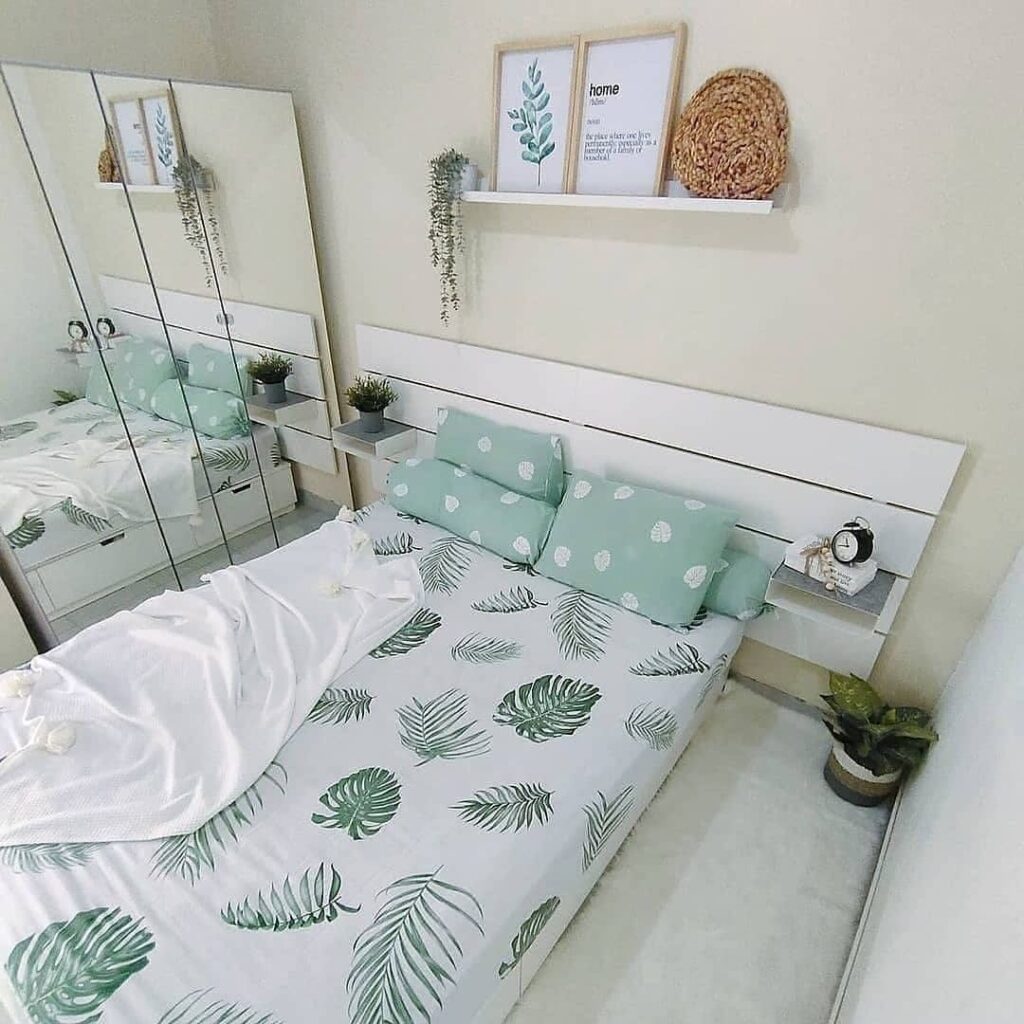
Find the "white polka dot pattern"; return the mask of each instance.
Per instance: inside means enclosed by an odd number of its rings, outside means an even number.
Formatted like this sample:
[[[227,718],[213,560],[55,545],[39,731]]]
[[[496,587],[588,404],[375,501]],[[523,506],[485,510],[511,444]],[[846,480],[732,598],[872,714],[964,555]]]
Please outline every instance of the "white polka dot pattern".
[[[684,501],[684,506],[691,511],[698,511],[705,508],[706,506],[704,502],[694,499],[688,499]]]
[[[701,586],[707,577],[707,567],[703,565],[698,565],[692,567],[685,572],[684,577],[684,582],[692,589],[696,589]]]
[[[619,487],[614,491],[613,496],[614,500],[626,500],[632,497],[635,493],[634,489],[628,485],[624,485]]]
[[[671,539],[672,531],[670,524],[662,520],[655,522],[650,532],[651,541],[655,543],[666,543]]]
[[[393,489],[393,493],[398,497],[405,497],[408,493],[409,489],[405,483],[398,483]]]
[[[534,465],[531,461],[525,460],[519,463],[518,468],[518,473],[521,479],[528,481],[533,479],[535,469]]]
[[[479,438],[477,442],[477,448],[483,453],[487,453],[491,451],[492,447],[492,440],[486,435]]]
[[[607,550],[601,550],[595,554],[593,559],[595,567],[598,572],[604,572],[611,566],[611,553]]]
[[[553,559],[558,566],[563,568],[569,563],[571,556],[571,549],[563,545],[556,547],[553,553]]]
[[[588,480],[579,480],[574,484],[573,491],[573,497],[578,500],[586,498],[590,493],[592,489],[592,486]]]
[[[506,505],[512,505],[518,503],[521,499],[521,495],[511,491],[507,491],[500,496],[500,502]]]
[[[449,513],[453,512],[459,508],[460,502],[458,498],[452,495],[446,495],[444,501],[445,508]]]
[[[513,547],[516,552],[525,556],[529,556],[531,553],[531,547],[528,539],[523,536],[517,536],[513,543]]]
[[[481,544],[482,540],[480,532],[477,530],[472,530],[469,534],[469,538],[473,543],[477,544]]]
[[[639,601],[635,594],[629,592],[625,592],[621,595],[620,604],[625,608],[634,611],[639,607]]]

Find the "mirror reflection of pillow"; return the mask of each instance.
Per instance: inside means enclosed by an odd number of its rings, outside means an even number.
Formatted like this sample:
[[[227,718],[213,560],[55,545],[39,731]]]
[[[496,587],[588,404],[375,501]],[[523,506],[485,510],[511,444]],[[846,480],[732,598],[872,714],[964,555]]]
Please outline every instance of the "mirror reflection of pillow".
[[[217,348],[201,343],[196,343],[188,351],[188,383],[193,386],[225,392],[236,396],[245,397],[252,394],[252,381],[248,374],[249,358],[240,356],[233,361],[231,350],[224,348]]]
[[[132,338],[119,342],[101,356],[93,360],[87,383],[86,398],[95,404],[115,410],[116,405],[110,385],[111,381],[118,400],[124,405],[150,411],[152,399],[157,389],[165,382],[176,378],[176,368],[166,343],[147,339]]]
[[[193,423],[197,432],[214,438],[223,439],[247,435],[250,429],[244,402],[234,395],[211,389],[179,384],[178,380],[169,380],[159,387],[153,397],[151,411],[157,416],[188,427]]]

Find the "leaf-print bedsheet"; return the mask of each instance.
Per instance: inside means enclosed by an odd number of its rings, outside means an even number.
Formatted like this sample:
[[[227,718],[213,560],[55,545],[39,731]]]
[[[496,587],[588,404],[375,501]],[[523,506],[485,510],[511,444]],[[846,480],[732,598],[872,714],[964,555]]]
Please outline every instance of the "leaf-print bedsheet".
[[[432,565],[426,609],[328,688],[304,724],[250,790],[195,833],[159,842],[0,849],[0,960],[6,967],[0,987],[29,1007],[16,1021],[77,1021],[99,1012],[102,1022],[232,1020],[307,1022],[471,1022],[487,1006],[490,1019],[500,1019],[588,892],[719,693],[742,630],[738,622],[710,614],[687,632],[656,626],[632,612],[583,596],[381,505],[361,517],[378,550],[410,552]]]

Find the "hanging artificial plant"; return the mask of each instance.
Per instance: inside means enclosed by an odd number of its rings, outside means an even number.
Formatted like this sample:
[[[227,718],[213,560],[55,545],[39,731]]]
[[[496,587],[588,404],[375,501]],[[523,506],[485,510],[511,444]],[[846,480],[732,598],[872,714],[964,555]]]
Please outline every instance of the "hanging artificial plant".
[[[214,272],[210,250],[220,272],[225,275],[229,272],[220,234],[219,223],[213,198],[213,177],[192,155],[181,156],[173,170],[172,174],[177,203],[187,241],[198,253],[203,266],[207,288],[213,288]],[[202,207],[200,203],[200,193],[202,197]]]
[[[469,162],[465,155],[449,148],[431,160],[429,185],[430,217],[429,239],[431,247],[431,263],[438,270],[441,284],[440,303],[440,317],[443,324],[448,322],[452,311],[459,308],[457,257],[463,250],[462,213],[462,172]]]

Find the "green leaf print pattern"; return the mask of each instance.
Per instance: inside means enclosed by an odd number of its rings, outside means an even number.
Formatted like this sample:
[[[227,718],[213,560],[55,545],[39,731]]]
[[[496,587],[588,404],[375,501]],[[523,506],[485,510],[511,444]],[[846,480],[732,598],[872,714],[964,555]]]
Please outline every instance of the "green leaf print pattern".
[[[13,549],[17,549],[26,547],[40,539],[45,532],[46,528],[44,521],[38,516],[30,513],[24,516],[19,526],[5,536]]]
[[[374,835],[396,814],[400,801],[400,784],[392,772],[381,767],[367,767],[339,780],[320,797],[320,801],[330,814],[312,813],[311,821],[326,828],[344,828],[355,841]]]
[[[345,723],[353,719],[359,721],[369,713],[373,697],[366,690],[354,688],[345,689],[328,687],[317,701],[307,717],[309,721],[324,724],[338,724]]]
[[[507,591],[501,592],[473,603],[472,608],[477,611],[487,613],[514,613],[539,607],[547,607],[547,602],[538,601],[530,589],[522,586],[516,586]]]
[[[596,799],[584,808],[586,819],[586,836],[583,847],[582,858],[582,869],[585,873],[607,844],[615,832],[626,818],[633,804],[633,786],[627,786],[609,802],[600,790]]]
[[[521,160],[537,165],[537,186],[541,185],[541,164],[555,149],[555,142],[550,139],[553,128],[553,113],[545,109],[549,105],[550,95],[545,88],[541,70],[538,64],[539,58],[535,57],[527,69],[526,77],[521,84],[523,103],[518,109],[507,110],[507,114],[511,121],[511,129],[522,146]]]
[[[444,989],[454,983],[453,973],[465,952],[455,930],[469,925],[483,936],[483,909],[471,893],[438,877],[440,867],[432,873],[402,877],[380,893],[387,897],[369,926],[356,938],[353,948],[353,961],[347,981],[350,1024],[410,1024],[417,1020],[429,1022],[433,1005],[442,1008]]]
[[[231,804],[193,832],[164,840],[153,855],[151,874],[161,877],[177,873],[192,886],[197,882],[205,869],[215,869],[217,851],[226,847],[229,840],[237,842],[239,832],[251,823],[264,802],[263,791],[269,783],[283,793],[288,774],[276,760],[266,770],[248,789]]]
[[[411,554],[413,551],[420,550],[414,542],[413,536],[407,532],[402,532],[397,534],[382,537],[374,540],[373,545],[374,553],[379,557],[388,557]]]
[[[102,532],[110,528],[110,521],[79,507],[70,497],[64,499],[59,506],[60,510],[73,525],[84,527],[94,532]]]
[[[552,629],[562,656],[568,660],[588,659],[597,661],[602,657],[612,619],[606,603],[601,599],[577,590],[570,590],[560,596],[551,615]]]
[[[236,472],[248,468],[251,460],[247,447],[240,444],[226,444],[222,445],[212,445],[203,448],[202,453],[203,460],[208,469],[220,472]]]
[[[212,989],[192,991],[176,1003],[159,1018],[157,1024],[283,1024],[279,1019],[268,1014],[258,1014],[255,1010],[237,1003],[227,1003],[221,1000],[207,999]]]
[[[453,805],[463,819],[476,826],[489,831],[517,831],[535,824],[545,824],[552,812],[551,803],[552,793],[537,784],[529,783],[517,783],[509,785],[497,786],[476,792],[472,797]]]
[[[47,843],[13,846],[0,848],[0,863],[17,873],[37,873],[50,869],[68,869],[85,864],[89,861],[97,845],[93,843]]]
[[[647,703],[634,708],[624,723],[625,730],[630,737],[649,746],[654,750],[662,750],[670,748],[676,735],[678,724],[673,712]]]
[[[441,593],[447,595],[453,594],[460,584],[472,561],[472,546],[459,538],[447,537],[434,542],[428,552],[420,561],[419,566],[426,593]]]
[[[220,913],[224,922],[240,929],[280,932],[294,930],[334,921],[340,913],[356,913],[362,908],[345,905],[341,900],[342,877],[334,866],[322,863],[313,875],[313,868],[304,871],[295,888],[287,876],[279,889],[272,884],[265,897],[262,891],[258,892],[251,905],[248,897],[238,904],[228,903]]]
[[[707,679],[702,687],[698,701],[695,710],[700,708],[715,688],[723,683],[722,676],[727,670],[730,655],[722,654],[715,661]]]
[[[498,978],[503,978],[520,963],[524,955],[530,948],[544,927],[554,914],[560,904],[560,899],[556,896],[545,901],[530,914],[520,927],[518,935],[513,938],[511,945],[512,956],[510,962],[502,962],[498,969]]]
[[[482,730],[473,731],[478,724],[475,720],[464,721],[468,699],[466,693],[453,688],[426,702],[413,698],[410,703],[398,709],[400,741],[420,757],[417,767],[435,759],[458,759],[477,756],[486,752],[490,746],[490,736]]]
[[[421,608],[394,634],[369,653],[372,658],[381,658],[407,654],[424,643],[429,637],[442,623],[442,617],[428,608]]]
[[[642,676],[673,676],[703,672],[709,668],[708,664],[702,660],[697,649],[687,643],[678,643],[664,652],[660,651],[629,668],[631,673]]]
[[[568,736],[589,722],[591,709],[601,697],[599,689],[591,684],[557,675],[545,675],[506,694],[494,714],[494,722],[513,726],[519,735],[538,743],[554,738]]]
[[[100,907],[78,913],[68,921],[56,921],[38,933],[22,940],[11,951],[6,964],[6,971],[30,1019],[38,1024],[92,1024],[100,1019],[102,1005],[124,982],[148,964],[148,955],[155,946],[152,935],[139,920],[123,914],[119,908]]]
[[[517,658],[522,654],[522,646],[516,642],[474,633],[461,638],[451,649],[451,657],[455,659],[477,664],[490,664]]]

